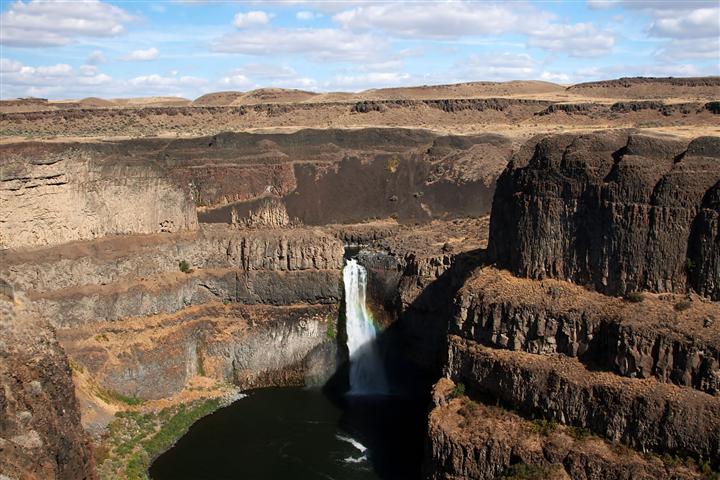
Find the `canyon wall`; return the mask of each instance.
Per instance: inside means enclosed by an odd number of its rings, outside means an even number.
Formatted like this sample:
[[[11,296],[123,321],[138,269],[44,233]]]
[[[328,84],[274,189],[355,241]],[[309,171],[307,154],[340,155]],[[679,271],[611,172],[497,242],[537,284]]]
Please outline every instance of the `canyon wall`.
[[[91,239],[109,235],[162,232],[173,232],[197,228],[197,219],[193,202],[187,190],[179,187],[169,180],[167,172],[155,164],[139,164],[119,159],[111,161],[97,154],[91,146],[80,144],[30,144],[0,146],[0,200],[6,213],[0,223],[0,249],[53,245],[75,240]]]
[[[541,138],[528,144],[517,153],[499,180],[494,200],[489,243],[490,255],[497,264],[520,276],[539,279],[547,277],[565,279],[581,284],[591,284],[598,290],[611,295],[622,295],[638,290],[661,292],[684,292],[693,287],[717,300],[718,248],[717,204],[714,200],[720,175],[720,139],[716,137],[698,138],[689,143],[621,132],[605,132],[585,135],[563,135]]]
[[[428,478],[498,478],[520,472],[533,472],[541,478],[699,478],[705,475],[692,465],[711,471],[720,465],[720,305],[715,294],[720,275],[717,269],[717,185],[720,178],[720,141],[715,137],[701,137],[689,142],[617,132],[580,135],[558,135],[534,139],[519,150],[498,181],[490,223],[488,260],[510,272],[485,265],[464,273],[448,326],[443,379],[436,384],[427,440],[425,473]]]
[[[0,295],[0,327],[2,334],[0,341],[0,471],[5,478],[74,480],[95,478],[95,465],[89,439],[81,424],[79,406],[76,398],[67,356],[55,338],[55,332],[48,323],[37,318],[25,308],[29,301],[5,287]]]
[[[58,337],[71,358],[105,389],[135,398],[163,398],[180,392],[195,374],[248,386],[255,385],[259,377],[287,367],[299,369],[293,381],[302,381],[302,360],[327,339],[328,323],[334,323],[336,306],[340,298],[340,276],[344,250],[341,242],[316,229],[242,230],[218,224],[187,233],[115,237],[92,242],[77,242],[43,250],[0,253],[5,261],[0,275],[27,295],[37,316],[53,324],[58,330]],[[179,269],[179,262],[187,262],[186,272]]]

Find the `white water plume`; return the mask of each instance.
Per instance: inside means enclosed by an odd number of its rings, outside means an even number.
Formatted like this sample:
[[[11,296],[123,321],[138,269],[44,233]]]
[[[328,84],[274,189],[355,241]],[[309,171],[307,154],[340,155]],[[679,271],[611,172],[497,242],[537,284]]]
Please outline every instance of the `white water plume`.
[[[387,393],[387,384],[380,355],[375,341],[376,335],[376,330],[366,306],[367,270],[354,259],[349,259],[346,263],[343,273],[345,296],[347,343],[350,356],[350,395],[375,395]]]

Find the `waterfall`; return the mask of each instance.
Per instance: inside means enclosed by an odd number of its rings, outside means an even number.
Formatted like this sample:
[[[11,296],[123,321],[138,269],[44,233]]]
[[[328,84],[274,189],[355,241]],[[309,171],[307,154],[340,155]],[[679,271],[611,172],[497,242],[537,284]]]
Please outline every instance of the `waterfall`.
[[[376,330],[366,306],[367,271],[354,258],[346,261],[343,274],[345,297],[347,341],[350,357],[350,394],[360,395],[387,394],[387,386],[381,358],[375,341]]]

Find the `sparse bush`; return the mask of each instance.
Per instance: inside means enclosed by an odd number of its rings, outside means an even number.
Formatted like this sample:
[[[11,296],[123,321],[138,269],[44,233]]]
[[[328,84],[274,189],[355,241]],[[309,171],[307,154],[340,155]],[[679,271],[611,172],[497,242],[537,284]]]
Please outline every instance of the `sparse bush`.
[[[186,273],[190,273],[191,269],[190,268],[190,264],[185,260],[181,260],[178,265],[181,272]]]
[[[548,436],[556,430],[558,426],[557,422],[553,420],[537,419],[532,421],[531,427],[531,431],[542,436]]]
[[[327,320],[326,337],[330,340],[335,340],[336,336],[335,328],[333,319],[331,318]]]
[[[569,429],[569,433],[572,438],[576,440],[583,440],[587,438],[592,434],[590,430],[580,427],[572,427]]]
[[[453,398],[459,398],[465,395],[465,387],[463,383],[457,383],[451,393],[450,397]]]
[[[633,291],[635,292],[630,292],[625,295],[624,299],[629,302],[634,303],[640,303],[644,301],[644,296],[642,292]]]
[[[686,298],[678,302],[674,305],[674,309],[677,311],[684,311],[690,308],[692,304],[691,300]]]
[[[97,341],[108,342],[109,340],[109,339],[105,333],[103,333],[95,336],[95,338]]]

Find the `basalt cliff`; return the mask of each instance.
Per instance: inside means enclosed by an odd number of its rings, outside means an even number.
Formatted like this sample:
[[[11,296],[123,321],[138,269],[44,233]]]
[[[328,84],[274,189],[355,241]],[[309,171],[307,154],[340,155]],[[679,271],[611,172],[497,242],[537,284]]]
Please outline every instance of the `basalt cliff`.
[[[428,402],[422,477],[432,479],[569,478],[715,478],[720,464],[720,148],[714,79],[683,82],[628,79],[552,89],[554,97],[512,95],[403,97],[394,91],[346,101],[224,103],[212,95],[191,105],[95,108],[18,101],[0,113],[0,327],[0,479],[143,478],[150,462],[199,416],[233,400],[241,389],[284,385],[336,386],[348,372],[342,277],[344,260],[352,254],[367,271],[367,304],[381,328],[378,336],[389,383]],[[646,96],[647,83],[679,92],[681,103]]]

